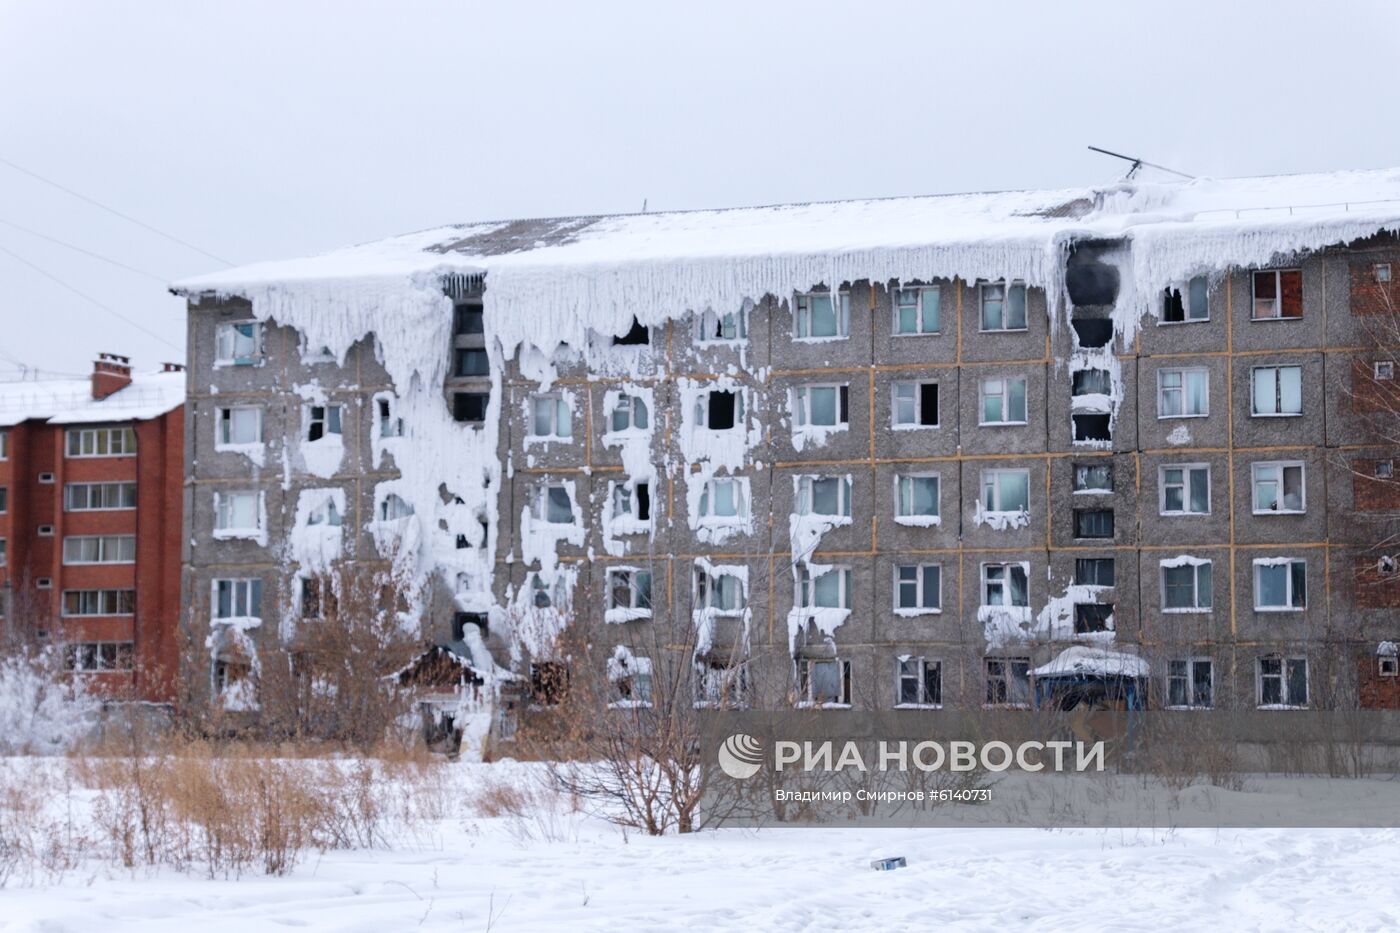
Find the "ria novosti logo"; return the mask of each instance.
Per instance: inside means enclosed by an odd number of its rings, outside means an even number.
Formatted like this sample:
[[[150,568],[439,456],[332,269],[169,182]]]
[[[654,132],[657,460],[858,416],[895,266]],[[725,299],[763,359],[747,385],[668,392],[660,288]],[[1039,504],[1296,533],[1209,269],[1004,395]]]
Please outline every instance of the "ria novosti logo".
[[[720,746],[717,753],[718,763],[722,771],[731,778],[742,780],[753,777],[761,769],[763,762],[763,748],[758,739],[743,733],[730,735]]]

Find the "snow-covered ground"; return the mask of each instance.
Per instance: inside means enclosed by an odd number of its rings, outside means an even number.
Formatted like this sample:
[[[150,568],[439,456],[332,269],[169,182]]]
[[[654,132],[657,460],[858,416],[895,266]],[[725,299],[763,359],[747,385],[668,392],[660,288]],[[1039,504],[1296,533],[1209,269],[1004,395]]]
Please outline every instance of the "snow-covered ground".
[[[426,930],[506,931],[903,930],[1390,930],[1400,927],[1396,867],[1400,862],[1400,830],[1012,830],[730,829],[657,839],[628,833],[577,813],[534,818],[480,817],[472,803],[485,783],[520,783],[529,769],[508,764],[450,766],[463,816],[446,819],[387,850],[334,852],[307,858],[286,878],[249,874],[237,880],[214,880],[167,870],[127,872],[97,865],[68,872],[58,883],[0,888],[0,930],[87,931],[241,931],[286,928],[347,931]],[[909,867],[888,873],[869,869],[872,857],[906,856]]]

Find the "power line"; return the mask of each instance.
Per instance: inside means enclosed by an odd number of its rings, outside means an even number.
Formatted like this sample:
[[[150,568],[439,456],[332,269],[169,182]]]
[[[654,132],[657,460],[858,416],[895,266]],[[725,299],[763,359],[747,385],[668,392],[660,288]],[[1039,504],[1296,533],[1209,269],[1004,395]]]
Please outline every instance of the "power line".
[[[131,272],[148,277],[164,284],[169,282],[171,278],[154,274],[128,265],[121,262],[17,224],[0,218],[0,224],[7,226],[67,248]]]
[[[70,195],[162,237],[231,267],[235,264],[203,249],[95,200],[36,173],[0,156],[0,163],[38,180]]]
[[[4,246],[0,244],[0,252],[4,253],[92,304],[157,340],[178,351],[182,349],[167,339],[92,297],[72,286],[63,280]]]

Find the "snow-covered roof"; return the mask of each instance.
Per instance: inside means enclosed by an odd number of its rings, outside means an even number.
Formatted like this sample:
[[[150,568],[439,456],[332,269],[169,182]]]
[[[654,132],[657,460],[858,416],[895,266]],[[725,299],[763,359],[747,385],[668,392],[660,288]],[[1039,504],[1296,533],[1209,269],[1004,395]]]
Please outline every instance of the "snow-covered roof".
[[[132,383],[101,400],[92,398],[92,383],[90,377],[55,379],[0,381],[0,427],[11,426],[27,420],[43,420],[56,424],[99,423],[120,422],[155,418],[180,406],[185,398],[185,372],[154,371],[132,374]]]
[[[1146,661],[1135,655],[1094,647],[1075,646],[1068,648],[1047,664],[1035,669],[1032,673],[1037,677],[1098,676],[1143,678],[1149,675],[1149,666]]]

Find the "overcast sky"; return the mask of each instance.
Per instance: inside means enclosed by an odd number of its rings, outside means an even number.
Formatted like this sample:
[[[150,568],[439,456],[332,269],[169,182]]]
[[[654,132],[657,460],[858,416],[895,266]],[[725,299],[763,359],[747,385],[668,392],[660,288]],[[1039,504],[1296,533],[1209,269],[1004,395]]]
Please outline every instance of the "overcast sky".
[[[1400,165],[1393,67],[1400,3],[1267,2],[1073,3],[792,2],[608,3],[255,2],[0,0],[0,157],[236,264],[295,256],[450,222],[548,215],[663,209],[1110,182],[1125,167],[1085,150],[1087,143],[1134,154],[1198,175],[1244,175]],[[184,356],[183,304],[163,288],[170,279],[222,268],[219,261],[161,238],[0,163],[0,374],[26,365],[81,374],[102,349],[132,355],[140,368]],[[150,274],[144,277],[34,235],[51,237]],[[154,334],[145,333],[69,290],[81,292]]]

